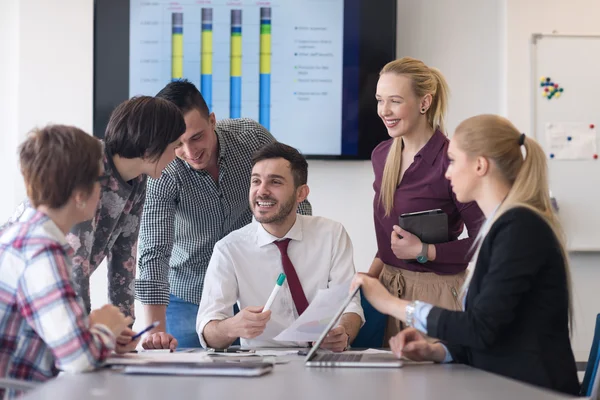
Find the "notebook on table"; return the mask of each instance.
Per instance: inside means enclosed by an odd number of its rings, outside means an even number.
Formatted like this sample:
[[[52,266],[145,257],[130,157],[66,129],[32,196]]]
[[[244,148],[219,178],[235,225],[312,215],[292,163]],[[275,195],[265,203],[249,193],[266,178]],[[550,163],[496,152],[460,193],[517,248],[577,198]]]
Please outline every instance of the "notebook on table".
[[[221,376],[244,377],[255,377],[264,375],[272,371],[273,367],[273,363],[261,362],[230,362],[225,361],[221,362],[178,363],[152,362],[136,365],[128,365],[121,371],[126,374],[157,375],[199,376]]]

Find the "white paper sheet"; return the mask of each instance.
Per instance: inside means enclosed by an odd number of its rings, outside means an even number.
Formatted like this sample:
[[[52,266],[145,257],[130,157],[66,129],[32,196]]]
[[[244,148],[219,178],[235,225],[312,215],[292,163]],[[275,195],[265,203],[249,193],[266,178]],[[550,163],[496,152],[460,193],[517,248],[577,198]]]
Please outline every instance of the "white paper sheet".
[[[597,152],[597,133],[594,125],[587,123],[557,123],[554,122],[546,124],[545,130],[546,140],[546,151],[550,159],[561,160],[593,160]]]
[[[331,287],[327,289],[322,289],[318,291],[316,296],[298,319],[291,325],[273,339],[277,341],[300,342],[305,342],[316,341],[349,295],[350,280],[346,283]]]

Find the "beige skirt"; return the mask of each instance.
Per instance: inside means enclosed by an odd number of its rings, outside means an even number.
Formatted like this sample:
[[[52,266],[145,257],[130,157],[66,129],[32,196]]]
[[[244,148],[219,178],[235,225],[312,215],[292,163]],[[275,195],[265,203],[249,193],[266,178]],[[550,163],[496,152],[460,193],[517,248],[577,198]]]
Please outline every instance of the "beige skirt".
[[[440,307],[451,310],[462,310],[462,305],[459,299],[459,293],[466,277],[467,273],[466,271],[453,275],[440,275],[429,272],[416,272],[394,267],[385,264],[382,272],[379,277],[380,281],[388,290],[393,295],[399,298],[411,301],[418,300]],[[389,340],[404,328],[404,324],[400,321],[392,317],[388,317],[384,338],[383,346],[388,346]]]

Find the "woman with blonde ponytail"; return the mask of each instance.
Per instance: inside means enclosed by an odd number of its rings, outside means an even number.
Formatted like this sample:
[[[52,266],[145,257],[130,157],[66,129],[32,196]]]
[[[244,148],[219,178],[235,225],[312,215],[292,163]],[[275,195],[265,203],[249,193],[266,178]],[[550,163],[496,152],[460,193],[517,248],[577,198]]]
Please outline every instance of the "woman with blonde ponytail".
[[[476,240],[476,261],[464,300],[465,310],[459,313],[419,301],[410,302],[392,297],[376,279],[360,274],[355,277],[352,287],[361,286],[364,295],[377,310],[401,320],[412,327],[403,331],[389,342],[394,353],[411,359],[441,362],[459,362],[532,384],[574,395],[579,391],[577,372],[569,336],[572,316],[570,274],[562,233],[549,197],[546,157],[538,143],[522,134],[507,119],[492,115],[481,115],[466,120],[459,125],[447,151],[451,162],[446,174],[459,201],[475,201],[484,212],[487,219]],[[433,344],[424,334],[441,340]]]
[[[468,261],[468,254],[483,218],[481,211],[475,203],[463,204],[457,201],[444,174],[448,166],[447,149],[449,142],[445,134],[444,122],[449,94],[448,84],[439,70],[427,66],[421,61],[408,57],[389,62],[381,71],[376,96],[378,113],[386,127],[391,138],[375,148],[372,154],[372,162],[375,174],[374,222],[378,246],[378,252],[369,270],[369,275],[380,279],[389,292],[398,297],[408,300],[419,300],[450,309],[461,309],[458,294],[465,278]],[[418,237],[398,227],[400,214],[439,209],[448,215],[448,243],[422,243]],[[384,345],[402,329],[401,322],[393,318],[388,318],[384,336]],[[459,240],[466,224],[469,237]]]

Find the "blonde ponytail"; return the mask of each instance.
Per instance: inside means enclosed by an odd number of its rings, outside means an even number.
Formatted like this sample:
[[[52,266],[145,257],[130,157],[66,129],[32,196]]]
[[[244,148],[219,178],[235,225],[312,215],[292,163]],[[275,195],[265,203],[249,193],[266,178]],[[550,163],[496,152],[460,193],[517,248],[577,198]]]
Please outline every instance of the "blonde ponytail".
[[[417,97],[421,98],[428,94],[432,97],[431,105],[426,112],[427,121],[430,127],[445,132],[444,120],[446,116],[449,93],[448,85],[444,77],[438,69],[426,66],[422,61],[409,57],[406,57],[387,63],[380,72],[380,76],[387,73],[392,73],[409,77],[412,82],[413,91]],[[386,217],[390,215],[394,207],[394,196],[400,180],[400,174],[402,155],[402,138],[394,138],[387,157],[383,173],[379,200],[383,205]]]
[[[398,186],[400,178],[401,163],[402,155],[402,138],[394,138],[386,159],[382,179],[380,194],[380,200],[384,207],[386,216],[389,216],[394,206],[394,198],[397,186]]]
[[[436,83],[436,88],[435,95],[432,95],[432,101],[430,109],[433,111],[427,114],[429,125],[440,130],[440,131],[445,132],[445,119],[447,112],[449,96],[449,88],[446,79],[438,69],[433,67],[429,67],[430,72],[434,76]]]
[[[463,121],[457,128],[453,138],[457,142],[459,148],[472,156],[482,156],[493,162],[503,176],[509,183],[511,187],[507,196],[493,217],[486,225],[487,229],[502,215],[509,210],[518,207],[524,207],[539,215],[551,228],[557,240],[564,263],[569,301],[569,322],[572,330],[573,324],[572,293],[571,277],[565,237],[558,218],[553,209],[550,197],[548,181],[548,171],[545,153],[540,145],[532,138],[526,137],[519,132],[510,121],[502,117],[493,115],[480,115]],[[481,231],[474,244],[477,249],[475,253],[475,258],[487,232]]]

